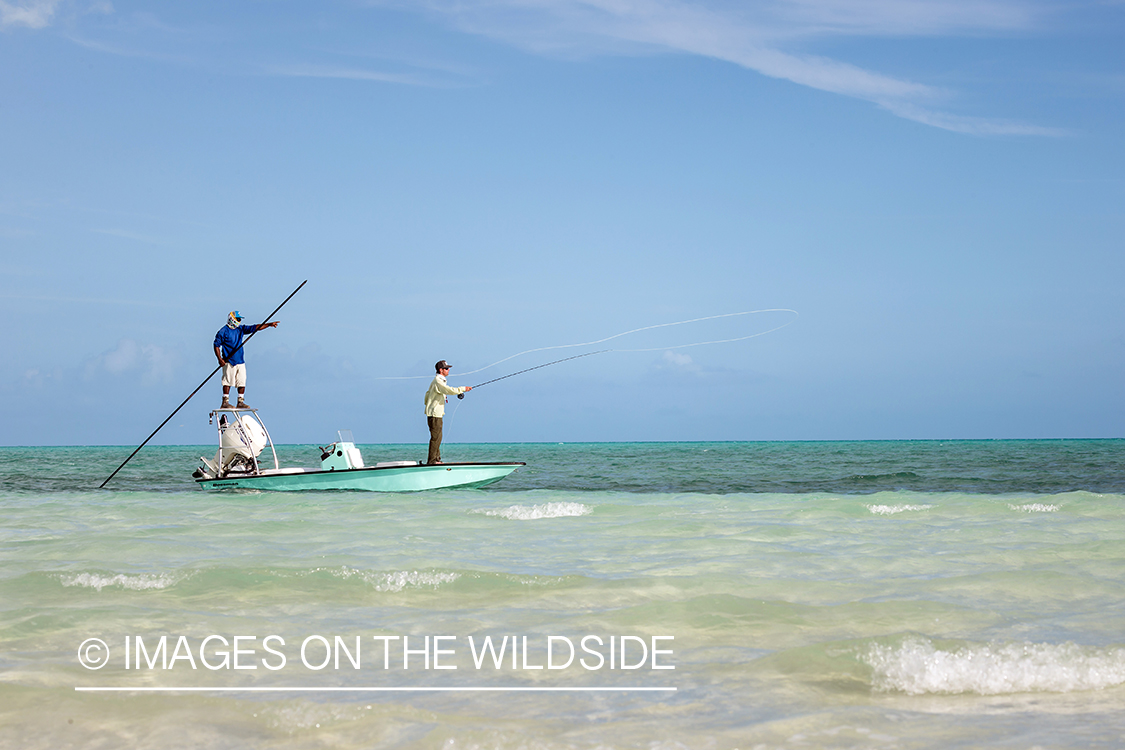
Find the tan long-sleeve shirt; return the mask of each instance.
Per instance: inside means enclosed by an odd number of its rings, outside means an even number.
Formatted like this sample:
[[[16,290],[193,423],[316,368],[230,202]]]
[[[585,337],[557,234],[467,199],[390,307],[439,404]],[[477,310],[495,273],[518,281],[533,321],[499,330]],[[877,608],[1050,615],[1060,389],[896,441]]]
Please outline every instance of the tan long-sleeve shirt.
[[[443,375],[438,374],[431,383],[425,395],[425,416],[430,417],[444,417],[446,399],[447,395],[456,395],[466,391],[466,387],[453,387],[448,385]]]

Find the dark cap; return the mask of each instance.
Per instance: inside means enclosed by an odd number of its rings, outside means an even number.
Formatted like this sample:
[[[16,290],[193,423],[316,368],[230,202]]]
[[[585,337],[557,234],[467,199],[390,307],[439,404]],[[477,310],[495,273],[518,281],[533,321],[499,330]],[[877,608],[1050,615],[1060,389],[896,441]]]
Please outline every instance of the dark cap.
[[[435,371],[439,371],[443,369],[452,369],[452,366],[444,360],[439,360],[435,365]]]

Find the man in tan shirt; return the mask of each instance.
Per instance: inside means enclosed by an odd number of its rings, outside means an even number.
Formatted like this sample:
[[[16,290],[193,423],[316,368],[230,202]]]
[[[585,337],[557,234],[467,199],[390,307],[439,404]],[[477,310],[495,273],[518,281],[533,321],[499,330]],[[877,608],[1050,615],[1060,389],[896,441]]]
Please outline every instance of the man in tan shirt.
[[[425,395],[425,412],[430,433],[430,437],[427,464],[441,464],[440,449],[442,438],[442,423],[448,395],[456,395],[472,390],[471,386],[452,387],[447,384],[446,379],[451,367],[444,359],[435,364],[436,374]]]

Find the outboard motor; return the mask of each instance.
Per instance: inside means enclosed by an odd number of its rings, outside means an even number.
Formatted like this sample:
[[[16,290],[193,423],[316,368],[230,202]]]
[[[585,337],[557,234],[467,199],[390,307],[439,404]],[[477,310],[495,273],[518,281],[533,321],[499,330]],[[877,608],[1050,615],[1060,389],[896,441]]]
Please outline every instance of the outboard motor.
[[[214,478],[233,473],[252,473],[257,471],[256,459],[268,444],[268,440],[264,427],[250,413],[242,413],[233,422],[228,422],[225,413],[221,419],[219,425],[221,447],[212,461],[201,457],[202,466],[192,475],[197,478]]]
[[[259,422],[250,413],[242,413],[233,423],[222,429],[221,443],[224,454],[223,458],[226,459],[228,449],[256,458],[268,444],[267,436],[265,430]]]
[[[212,412],[210,421],[213,425],[214,416],[219,413],[218,427],[220,447],[212,459],[200,457],[200,467],[191,475],[197,479],[216,479],[231,475],[256,475],[262,469],[257,460],[266,447],[273,448],[268,433],[255,414],[248,410],[225,409]],[[273,454],[273,469],[277,468],[276,453]]]

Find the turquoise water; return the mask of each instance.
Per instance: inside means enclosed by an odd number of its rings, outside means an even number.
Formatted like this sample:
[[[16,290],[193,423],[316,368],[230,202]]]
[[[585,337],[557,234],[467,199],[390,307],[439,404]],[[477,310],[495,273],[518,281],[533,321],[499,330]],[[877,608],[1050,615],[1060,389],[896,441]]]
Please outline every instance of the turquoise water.
[[[792,748],[1121,747],[1125,733],[1125,441],[447,445],[445,460],[520,460],[529,465],[489,489],[411,494],[200,492],[188,476],[207,447],[146,447],[105,490],[95,489],[132,448],[0,448],[0,747],[433,748]],[[420,457],[420,446],[362,446],[367,462]],[[82,667],[78,647],[92,637],[104,640],[110,657],[99,670]],[[315,446],[281,446],[285,465],[315,465]],[[509,638],[499,667],[478,649],[486,636],[498,647]],[[240,637],[239,669],[233,669],[234,637]],[[412,651],[403,669],[402,638]]]

